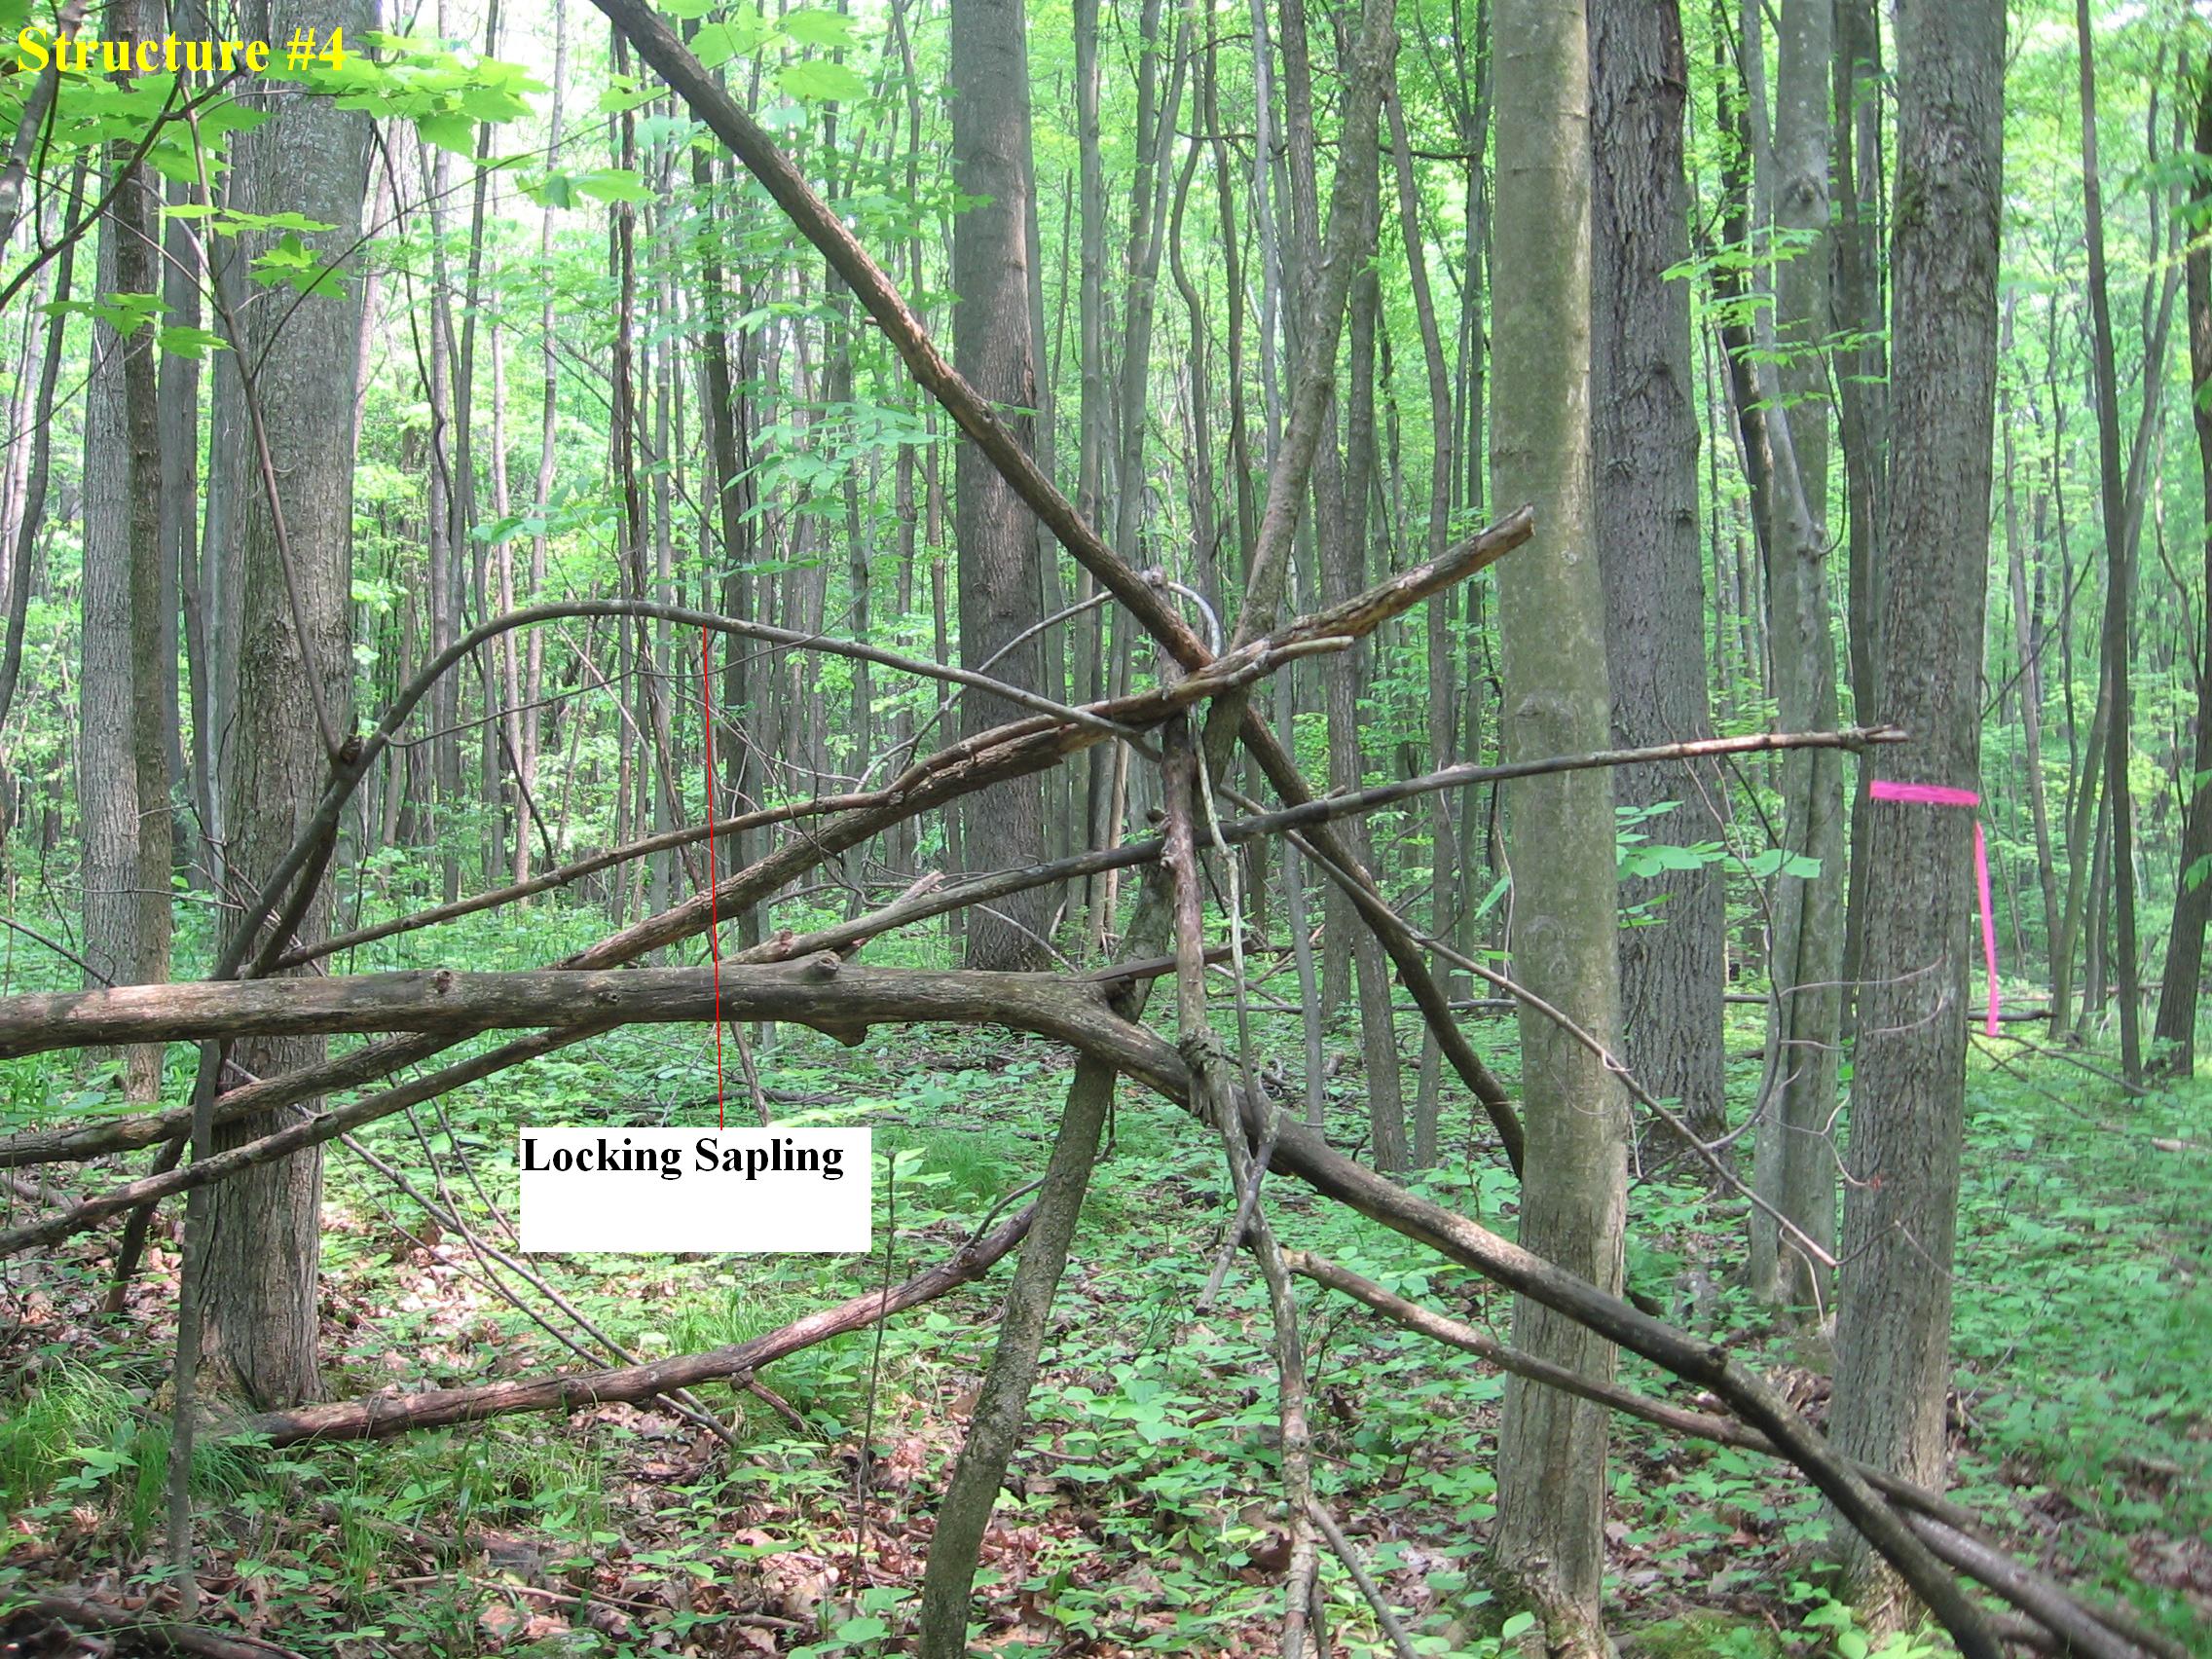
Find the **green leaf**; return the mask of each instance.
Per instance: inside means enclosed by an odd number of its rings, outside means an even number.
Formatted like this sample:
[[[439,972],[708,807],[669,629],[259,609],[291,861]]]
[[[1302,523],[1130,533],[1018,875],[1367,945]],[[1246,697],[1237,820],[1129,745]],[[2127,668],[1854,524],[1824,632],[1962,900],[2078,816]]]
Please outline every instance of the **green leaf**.
[[[847,101],[861,97],[866,92],[866,83],[857,72],[842,64],[824,61],[803,61],[789,65],[780,72],[778,79],[781,90],[790,96],[808,101]]]
[[[638,87],[634,82],[617,77],[609,90],[602,94],[597,102],[598,112],[608,114],[620,114],[650,101],[659,94],[655,89]]]
[[[878,1640],[888,1635],[890,1628],[883,1619],[870,1615],[862,1615],[847,1620],[837,1626],[833,1633],[838,1640],[850,1643]]]
[[[441,113],[417,117],[416,124],[418,132],[427,142],[465,157],[473,157],[475,146],[475,125],[463,115],[453,113]]]
[[[839,49],[852,43],[853,20],[848,17],[813,8],[801,8],[788,13],[778,20],[779,29],[796,42],[830,49]]]
[[[540,206],[561,209],[572,207],[574,203],[570,175],[560,172],[551,172],[538,182],[523,185],[523,193]]]
[[[1523,1611],[1514,1614],[1505,1620],[1500,1630],[1501,1640],[1510,1641],[1534,1627],[1537,1621],[1533,1613]]]
[[[92,313],[114,329],[119,336],[129,339],[139,327],[166,309],[160,297],[152,294],[112,293],[91,304]]]
[[[746,49],[745,40],[736,26],[727,22],[716,22],[701,27],[691,39],[690,48],[703,66],[712,69],[727,61]]]
[[[645,202],[652,200],[652,193],[634,169],[616,168],[604,168],[571,176],[574,187],[583,194],[603,203]]]
[[[208,350],[228,350],[228,342],[207,330],[186,326],[168,326],[161,329],[157,336],[158,348],[165,352],[195,358],[203,357]]]

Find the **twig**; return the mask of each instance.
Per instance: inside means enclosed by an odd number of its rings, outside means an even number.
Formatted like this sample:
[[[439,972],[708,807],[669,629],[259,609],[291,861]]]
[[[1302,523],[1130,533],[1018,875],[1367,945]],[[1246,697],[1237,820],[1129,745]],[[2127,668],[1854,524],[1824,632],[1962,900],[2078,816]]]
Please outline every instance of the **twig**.
[[[1400,1659],[1418,1659],[1409,1636],[1395,1612],[1388,1604],[1358,1553],[1329,1513],[1317,1500],[1309,1499],[1309,1514],[1344,1566],[1376,1615],[1379,1623]]]
[[[953,1255],[885,1293],[872,1292],[813,1313],[741,1345],[627,1367],[427,1391],[400,1397],[377,1396],[261,1414],[228,1425],[231,1433],[263,1435],[276,1447],[312,1440],[365,1440],[528,1411],[576,1411],[592,1404],[645,1400],[702,1382],[740,1380],[771,1362],[934,1299],[982,1275],[1027,1235],[1035,1213],[1033,1206],[1011,1219],[988,1236],[963,1244]]]
[[[1291,1549],[1281,1645],[1284,1655],[1304,1654],[1309,1626],[1305,1590],[1313,1569],[1312,1494],[1305,1366],[1296,1301],[1283,1252],[1257,1197],[1260,1177],[1245,1137],[1244,1124],[1222,1079],[1228,1063],[1207,1017],[1202,929],[1202,902],[1194,826],[1201,762],[1191,742],[1187,722],[1178,719],[1166,727],[1161,774],[1166,815],[1164,866],[1172,882],[1177,977],[1179,1048],[1190,1069],[1194,1108],[1217,1126],[1227,1157],[1236,1218],[1242,1219],[1249,1193],[1249,1227],[1240,1234],[1234,1221],[1229,1245],[1243,1237],[1253,1251],[1268,1291],[1278,1377],[1278,1415],[1283,1482],[1290,1514]]]
[[[145,1616],[92,1598],[47,1592],[29,1597],[28,1606],[45,1617],[125,1635],[158,1649],[200,1656],[203,1659],[303,1659],[295,1650],[257,1639],[232,1637],[196,1624]]]

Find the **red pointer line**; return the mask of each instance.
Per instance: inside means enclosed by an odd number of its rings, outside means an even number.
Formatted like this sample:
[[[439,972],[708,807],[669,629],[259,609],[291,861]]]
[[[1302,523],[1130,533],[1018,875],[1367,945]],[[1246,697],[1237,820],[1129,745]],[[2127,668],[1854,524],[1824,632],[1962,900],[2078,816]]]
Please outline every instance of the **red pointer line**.
[[[714,1000],[719,1126],[726,1129],[726,1099],[723,1071],[721,1003],[719,980],[719,919],[716,908],[717,875],[713,835],[707,837],[708,893],[710,907],[710,945],[714,967]],[[701,629],[702,688],[703,692],[707,820],[711,825],[715,816],[715,767],[712,729],[714,721],[709,630]]]

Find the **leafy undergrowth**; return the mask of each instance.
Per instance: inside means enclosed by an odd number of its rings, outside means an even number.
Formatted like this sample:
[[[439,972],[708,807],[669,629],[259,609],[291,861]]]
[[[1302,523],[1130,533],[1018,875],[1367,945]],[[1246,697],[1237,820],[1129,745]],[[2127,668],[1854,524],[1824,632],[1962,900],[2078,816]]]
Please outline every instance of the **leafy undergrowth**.
[[[699,1400],[733,1429],[734,1448],[659,1406],[514,1419],[373,1445],[284,1449],[204,1444],[195,1466],[205,1618],[317,1655],[646,1654],[865,1656],[903,1652],[937,1501],[989,1350],[1005,1268],[885,1329],[839,1339],[769,1369],[770,1397],[708,1385]],[[2201,1198],[2212,1163],[2212,1092],[2199,1086],[2132,1105],[2070,1063],[2035,1057],[1973,1073],[1958,1291],[1954,1484],[2022,1553],[2087,1594],[2118,1596],[2197,1651],[2212,1643],[2212,1290]],[[1285,1566],[1268,1318],[1246,1263],[1200,1308],[1225,1223],[1218,1153],[1175,1111],[1126,1088],[1051,1330],[1031,1427],[985,1548],[975,1645],[1001,1655],[1270,1654]],[[944,1256],[1043,1161],[1066,1057],[1040,1041],[908,1030],[848,1051],[789,1032],[760,1068],[781,1116],[876,1127],[879,1253],[867,1258],[538,1259],[548,1284],[638,1358],[735,1343]],[[98,1318],[103,1243],[11,1266],[0,1309],[0,1373],[20,1379],[0,1403],[0,1640],[43,1641],[8,1598],[60,1584],[134,1606],[158,1599],[173,1245],[157,1245],[121,1319]],[[1485,1581],[1500,1378],[1304,1286],[1318,1486],[1426,1654],[1495,1653],[1498,1620]],[[1607,1613],[1627,1654],[1863,1655],[1868,1643],[1814,1583],[1819,1504],[1777,1465],[1624,1424],[1615,1429]],[[332,1395],[473,1382],[579,1362],[489,1282],[484,1262],[356,1160],[332,1155],[323,1350]],[[688,1033],[610,1037],[370,1131],[368,1145],[502,1244],[516,1122],[703,1122],[698,1052]],[[1766,1363],[1817,1418],[1826,1395],[1819,1342],[1769,1332],[1696,1265],[1736,1256],[1741,1207],[1655,1178],[1634,1193],[1633,1285]],[[1270,1189],[1280,1233],[1418,1300],[1505,1335],[1507,1299],[1285,1181]],[[1512,1186],[1463,1117],[1447,1111],[1448,1166],[1422,1179],[1431,1196],[1509,1231]],[[1389,1651],[1348,1577],[1329,1559],[1321,1576],[1335,1652]],[[1365,1100],[1349,1065],[1334,1084],[1332,1138],[1356,1143]],[[1626,1381],[1695,1403],[1641,1364],[1624,1363]],[[565,1332],[565,1316],[501,1272],[529,1308]],[[1949,1651],[1919,1636],[1881,1650],[1898,1659]]]

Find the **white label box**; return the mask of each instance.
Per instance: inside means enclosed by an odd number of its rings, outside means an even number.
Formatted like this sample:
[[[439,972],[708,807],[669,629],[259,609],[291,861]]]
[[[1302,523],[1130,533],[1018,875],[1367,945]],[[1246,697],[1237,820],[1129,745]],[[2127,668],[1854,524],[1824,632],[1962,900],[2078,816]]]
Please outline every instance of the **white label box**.
[[[561,1127],[521,1128],[518,1138],[521,1247],[528,1253],[867,1253],[872,1198],[871,1131],[866,1128],[596,1128]]]

